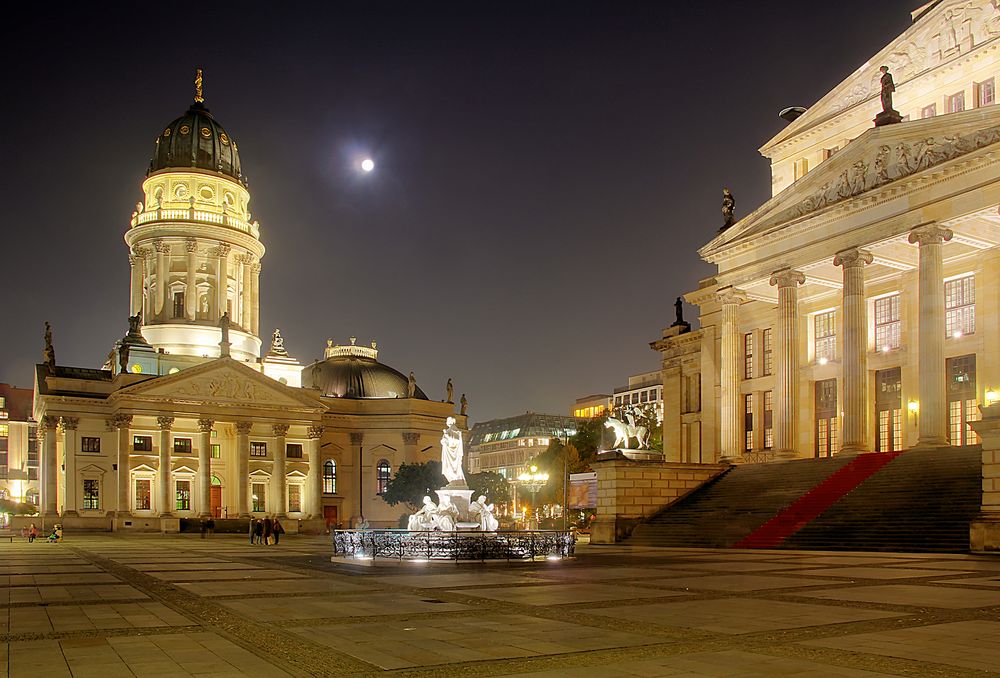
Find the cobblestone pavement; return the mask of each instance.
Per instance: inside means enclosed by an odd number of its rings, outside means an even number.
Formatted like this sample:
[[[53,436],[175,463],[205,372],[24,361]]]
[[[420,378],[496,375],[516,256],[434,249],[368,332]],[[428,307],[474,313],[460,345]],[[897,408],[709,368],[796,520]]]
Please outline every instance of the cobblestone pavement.
[[[1000,557],[939,555],[582,547],[574,561],[502,564],[381,564],[364,567],[331,563],[327,539],[287,536],[278,547],[250,546],[239,536],[72,536],[63,544],[0,543],[0,677],[233,676],[523,676],[536,678],[562,676],[974,676],[1000,670]]]

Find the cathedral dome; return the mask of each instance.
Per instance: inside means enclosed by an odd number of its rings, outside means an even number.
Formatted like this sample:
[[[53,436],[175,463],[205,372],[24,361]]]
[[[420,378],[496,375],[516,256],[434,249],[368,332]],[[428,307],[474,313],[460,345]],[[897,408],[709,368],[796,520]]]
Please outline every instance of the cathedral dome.
[[[194,102],[185,113],[168,124],[161,132],[157,139],[147,176],[163,170],[199,169],[219,173],[246,185],[246,180],[243,175],[236,143],[216,120],[204,103],[201,93],[201,75],[200,70],[196,82],[196,93]]]
[[[394,398],[407,398],[409,381],[407,376],[377,360],[377,350],[373,341],[372,347],[356,346],[354,337],[350,346],[333,346],[329,340],[324,359],[302,369],[301,383],[304,387],[311,386],[326,396],[353,399]],[[416,386],[414,398],[428,400],[420,388]]]

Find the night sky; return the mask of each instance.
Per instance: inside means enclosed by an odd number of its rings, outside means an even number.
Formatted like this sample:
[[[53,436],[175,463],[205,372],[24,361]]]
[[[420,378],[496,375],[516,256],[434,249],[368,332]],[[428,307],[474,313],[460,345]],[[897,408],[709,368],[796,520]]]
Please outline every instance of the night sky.
[[[205,68],[205,103],[238,143],[266,251],[261,278],[261,334],[280,326],[290,353],[305,363],[320,356],[326,339],[379,341],[380,360],[405,373],[412,369],[429,397],[442,398],[447,377],[469,398],[472,421],[512,415],[528,410],[567,414],[575,398],[624,384],[629,374],[658,369],[660,356],[647,347],[673,319],[673,300],[713,272],[695,253],[720,227],[721,186],[731,187],[742,217],[770,195],[769,165],[756,150],[785,125],[776,115],[785,106],[811,104],[906,28],[918,0],[815,2],[441,2],[233,3],[148,3],[123,6],[14,4],[5,9],[2,204],[3,318],[0,333],[0,381],[31,387],[33,364],[41,361],[43,321],[51,321],[58,364],[97,368],[128,326],[129,268],[123,237],[158,133],[190,105],[195,65]],[[374,157],[377,171],[363,176],[352,168],[358,154]]]

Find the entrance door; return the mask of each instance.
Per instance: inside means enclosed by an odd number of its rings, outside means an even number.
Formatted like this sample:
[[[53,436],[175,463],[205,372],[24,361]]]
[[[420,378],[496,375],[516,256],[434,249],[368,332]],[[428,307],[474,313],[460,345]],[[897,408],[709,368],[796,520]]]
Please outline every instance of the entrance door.
[[[222,506],[222,487],[218,485],[212,485],[210,488],[210,514],[216,518],[221,518]]]
[[[949,444],[956,446],[970,445],[978,443],[978,436],[969,425],[970,421],[978,420],[979,416],[977,398],[976,359],[975,354],[946,359]]]
[[[887,452],[900,451],[902,447],[901,368],[892,369],[876,371],[875,378],[875,397],[877,430],[875,440],[875,452]]]
[[[334,529],[338,523],[338,506],[323,506],[323,513],[326,526],[329,530],[333,525]]]
[[[828,457],[833,455],[837,448],[837,379],[830,379],[815,382],[815,457]]]

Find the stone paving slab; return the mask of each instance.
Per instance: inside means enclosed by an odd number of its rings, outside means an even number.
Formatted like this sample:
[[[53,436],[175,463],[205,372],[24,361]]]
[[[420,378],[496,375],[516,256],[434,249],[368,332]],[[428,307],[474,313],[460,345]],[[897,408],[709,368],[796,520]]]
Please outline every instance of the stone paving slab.
[[[131,568],[146,573],[176,571],[180,572],[203,571],[251,570],[260,570],[258,566],[241,563],[225,562],[212,562],[174,562],[140,563],[126,564]]]
[[[919,567],[923,569],[940,570],[971,571],[1000,572],[1000,557],[991,560],[954,560],[923,562],[919,563]]]
[[[41,634],[123,628],[147,628],[169,626],[187,626],[195,623],[158,602],[103,605],[67,605],[44,607],[13,608],[9,610],[9,621],[8,632],[14,634]]]
[[[658,585],[676,588],[719,591],[742,592],[814,586],[827,586],[838,582],[828,579],[814,579],[792,576],[782,576],[747,574],[714,575],[699,577],[682,577],[650,579],[645,583],[654,583]]]
[[[150,576],[170,582],[192,581],[243,580],[260,580],[300,578],[306,576],[302,574],[275,569],[251,569],[242,569],[218,571],[161,572],[149,572]]]
[[[805,642],[809,645],[904,658],[919,661],[941,663],[994,673],[1000,669],[1000,621],[973,620],[889,631],[850,635]]]
[[[953,609],[974,608],[1000,605],[1000,591],[996,592],[952,587],[896,584],[861,586],[854,588],[823,591],[796,592],[792,595],[817,598],[921,607],[932,607]]]
[[[744,572],[797,570],[812,567],[808,564],[803,564],[797,561],[779,562],[746,562],[732,561],[726,562],[706,561],[690,562],[663,564],[651,564],[651,569],[668,571],[675,570],[687,571],[692,573],[703,572]]]
[[[542,583],[547,580],[537,578],[507,573],[472,571],[466,572],[438,573],[431,570],[424,570],[412,574],[375,576],[374,581],[392,585],[425,588],[446,588],[466,586],[481,586],[494,584],[515,585],[527,583]]]
[[[245,596],[264,594],[284,594],[293,595],[310,593],[316,595],[322,594],[355,593],[372,590],[372,586],[365,583],[347,582],[340,579],[324,579],[302,578],[285,580],[270,580],[265,584],[255,581],[179,582],[175,585],[202,597]]]
[[[937,570],[896,567],[892,568],[886,567],[843,567],[839,568],[827,568],[803,571],[802,574],[821,576],[832,576],[855,579],[887,579],[929,577],[936,577],[941,576],[941,572]],[[953,574],[971,574],[968,572],[958,571]]]
[[[451,591],[459,594],[536,606],[541,606],[651,598],[685,596],[685,593],[624,585],[580,584],[550,584],[552,585],[509,587],[481,588]]]
[[[116,583],[122,581],[113,575],[105,572],[82,572],[78,573],[40,574],[10,575],[7,584],[0,585],[19,586],[77,585],[82,584],[101,584]]]
[[[838,565],[851,566],[849,565],[875,566],[899,564],[901,561],[894,558],[888,558],[883,555],[873,555],[871,556],[828,556],[806,557],[799,558],[796,562],[803,565]],[[922,567],[925,565],[921,562],[918,566]]]
[[[251,619],[264,622],[330,618],[356,617],[429,612],[441,613],[469,609],[468,605],[397,593],[370,594],[354,599],[296,597],[274,598],[257,598],[221,601],[220,604]]]
[[[147,595],[129,585],[119,584],[111,585],[46,586],[40,587],[14,587],[9,589],[9,604],[33,603],[42,604],[68,602],[84,602],[118,600],[128,600],[147,599]]]
[[[583,609],[586,613],[674,627],[694,628],[731,635],[896,617],[901,614],[880,611],[745,598],[728,598],[724,599],[657,603],[619,607]]]
[[[958,586],[984,586],[1000,588],[1000,575],[991,575],[993,576],[956,579],[950,579],[936,580],[929,583],[944,584]]]
[[[0,576],[41,573],[48,574],[81,573],[85,573],[102,572],[99,568],[83,561],[76,563],[47,564],[33,563],[12,564],[7,561],[0,560]]]
[[[393,669],[459,662],[579,652],[616,647],[632,647],[657,641],[636,634],[596,628],[565,622],[520,615],[494,615],[489,618],[463,618],[458,624],[448,619],[370,623],[333,627],[303,627],[293,629],[303,637],[386,669]]]

